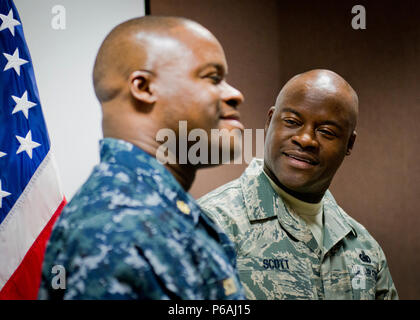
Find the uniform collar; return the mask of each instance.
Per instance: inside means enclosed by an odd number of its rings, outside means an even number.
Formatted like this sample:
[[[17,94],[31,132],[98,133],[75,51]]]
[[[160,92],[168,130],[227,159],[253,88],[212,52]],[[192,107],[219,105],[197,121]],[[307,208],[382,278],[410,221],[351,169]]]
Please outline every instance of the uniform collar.
[[[150,155],[138,147],[126,141],[112,138],[105,138],[100,141],[100,153],[101,163],[117,164],[126,168],[138,176],[138,180],[142,181],[148,184],[177,207],[180,214],[193,219],[195,225],[198,223],[199,217],[201,211],[192,196],[187,192],[183,188],[170,172],[154,157]]]
[[[297,215],[290,212],[287,208],[281,197],[273,189],[263,171],[263,159],[253,159],[241,177],[241,186],[248,217],[251,224],[255,222],[272,218],[277,216],[280,223],[285,230],[296,239],[305,242],[314,252],[319,247],[316,241],[303,219]],[[334,245],[346,236],[349,232],[353,232],[356,236],[354,229],[335,201],[331,193],[327,191],[323,199],[324,221],[324,236],[323,249],[324,253],[331,249]]]
[[[324,237],[323,244],[325,253],[332,248],[342,239],[350,233],[352,233],[356,238],[357,234],[356,231],[347,215],[344,212],[338,205],[333,196],[328,189],[323,199],[324,217]]]

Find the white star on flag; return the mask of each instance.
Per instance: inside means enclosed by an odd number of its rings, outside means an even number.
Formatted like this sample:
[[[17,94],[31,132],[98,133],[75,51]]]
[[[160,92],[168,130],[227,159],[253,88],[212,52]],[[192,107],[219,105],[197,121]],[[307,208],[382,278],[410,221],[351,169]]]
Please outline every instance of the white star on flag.
[[[8,155],[5,153],[0,151],[0,158],[4,157],[2,156]]]
[[[12,95],[13,100],[17,103],[15,107],[12,112],[12,114],[14,114],[20,111],[22,111],[27,120],[28,118],[29,109],[37,105],[29,100],[28,102],[27,91],[25,91],[21,98],[20,98],[13,96]]]
[[[20,58],[19,55],[19,51],[17,47],[15,51],[12,55],[5,53],[2,54],[7,58],[8,61],[3,71],[5,71],[9,69],[14,68],[14,69],[19,76],[20,76],[20,66],[28,62],[29,61]]]
[[[2,190],[1,181],[0,179],[0,208],[2,208],[2,200],[3,198],[8,196],[12,194],[4,190]]]
[[[13,12],[11,8],[7,16],[2,14],[0,14],[0,20],[1,18],[3,22],[0,27],[0,31],[7,29],[9,29],[13,36],[14,36],[14,27],[18,25],[20,25],[20,23],[19,21],[14,19],[13,16]]]
[[[40,146],[41,144],[38,143],[34,141],[32,141],[32,135],[30,129],[25,138],[15,135],[18,140],[20,144],[20,145],[16,153],[17,154],[22,153],[20,152],[26,151],[26,152],[31,159],[32,159],[32,150],[35,148]]]

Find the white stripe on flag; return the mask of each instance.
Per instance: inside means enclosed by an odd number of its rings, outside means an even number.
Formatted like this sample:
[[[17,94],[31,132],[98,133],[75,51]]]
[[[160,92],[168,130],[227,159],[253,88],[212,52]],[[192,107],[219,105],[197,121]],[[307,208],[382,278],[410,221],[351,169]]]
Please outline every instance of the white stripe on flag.
[[[28,251],[41,232],[45,227],[63,200],[63,194],[54,157],[50,150],[32,177],[22,194],[0,226],[0,291],[20,264]]]

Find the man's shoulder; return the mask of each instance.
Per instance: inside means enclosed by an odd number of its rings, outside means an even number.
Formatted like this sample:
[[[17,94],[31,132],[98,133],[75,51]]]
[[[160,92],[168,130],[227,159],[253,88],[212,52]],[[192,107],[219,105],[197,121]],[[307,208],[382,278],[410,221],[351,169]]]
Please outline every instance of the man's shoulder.
[[[217,188],[198,199],[200,206],[211,208],[213,205],[217,205],[218,203],[222,203],[224,207],[229,207],[237,203],[238,201],[243,202],[244,200],[244,189],[255,188],[256,186],[256,179],[261,175],[262,169],[262,159],[253,159],[252,161],[242,174],[241,176]]]
[[[128,174],[123,171],[111,170],[108,166],[100,164],[101,165],[96,166],[91,174],[83,184],[65,207],[60,218],[63,217],[75,219],[79,222],[89,218],[93,215],[95,216],[114,209],[118,202],[121,202],[121,197],[129,197],[131,187],[129,188],[121,187],[125,185],[130,185],[131,180]]]
[[[347,215],[348,219],[356,233],[359,240],[368,243],[373,247],[380,248],[380,245],[373,236],[363,224],[358,221],[353,217],[344,212]]]
[[[228,234],[231,236],[237,234],[239,229],[246,229],[249,223],[245,201],[245,195],[243,194],[242,183],[242,176],[210,192],[197,200],[197,202],[205,214],[213,220]]]
[[[222,214],[226,215],[230,215],[237,211],[244,211],[245,205],[243,192],[242,187],[241,177],[220,186],[197,200],[197,202],[204,211],[212,216]]]
[[[198,203],[202,206],[207,206],[207,204],[214,202],[218,202],[223,199],[228,199],[234,197],[241,197],[241,185],[240,178],[236,179],[231,181],[211,191],[197,200]]]
[[[260,176],[262,172],[263,160],[261,159],[254,158],[249,165],[241,175],[241,176],[211,191],[199,199],[198,201],[201,205],[210,201],[228,198],[242,197],[243,191],[243,187],[249,187],[247,186],[255,187],[256,179]]]
[[[267,198],[272,198],[270,193],[272,190],[263,172],[263,160],[254,158],[245,170],[240,177],[221,186],[210,192],[198,200],[198,204],[202,207],[203,211],[220,225],[225,231],[228,229],[235,233],[239,230],[245,230],[249,228],[250,220],[249,214],[257,207],[264,204],[267,205]]]
[[[373,249],[377,249],[381,250],[380,245],[363,224],[358,221],[353,217],[346,212],[342,207],[335,203],[335,205],[340,214],[342,218],[352,229],[354,233],[359,244],[363,244],[364,247]],[[333,204],[327,202],[327,206],[328,205],[332,206]]]
[[[79,279],[78,266],[83,265],[87,270],[91,270],[112,268],[116,269],[126,265],[125,260],[130,261],[136,258],[136,267],[148,269],[147,265],[137,258],[138,254],[134,250],[133,243],[140,248],[156,243],[163,244],[167,239],[160,226],[164,225],[162,221],[170,211],[161,193],[151,185],[143,181],[138,181],[133,185],[129,185],[132,177],[126,176],[124,170],[115,170],[111,171],[107,168],[99,168],[106,171],[99,174],[96,166],[91,175],[67,205],[54,226],[46,252],[43,272],[49,277],[52,265],[63,265],[70,276]],[[97,274],[99,278],[103,276],[102,271]]]
[[[119,238],[136,236],[146,227],[147,221],[151,223],[160,217],[158,213],[166,212],[167,210],[163,195],[153,186],[140,179],[136,179],[129,171],[101,164],[96,166],[91,175],[65,207],[54,227],[53,233],[58,233],[60,237],[65,237],[67,241],[75,241],[79,243],[86,237],[91,238],[89,243],[115,232],[119,234]],[[124,233],[119,232],[119,227]]]

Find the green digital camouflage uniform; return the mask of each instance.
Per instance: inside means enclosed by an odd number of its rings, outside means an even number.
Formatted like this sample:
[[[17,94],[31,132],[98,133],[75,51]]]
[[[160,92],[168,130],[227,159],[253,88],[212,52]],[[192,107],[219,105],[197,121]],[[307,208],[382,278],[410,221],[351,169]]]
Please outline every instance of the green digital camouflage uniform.
[[[319,246],[303,219],[288,210],[281,198],[273,189],[263,171],[263,160],[254,159],[241,177],[207,194],[198,201],[204,211],[222,227],[235,244],[237,253],[237,267],[248,299],[399,299],[393,283],[384,253],[379,245],[363,226],[345,213],[337,204],[328,190],[323,199],[324,225],[323,247]]]

